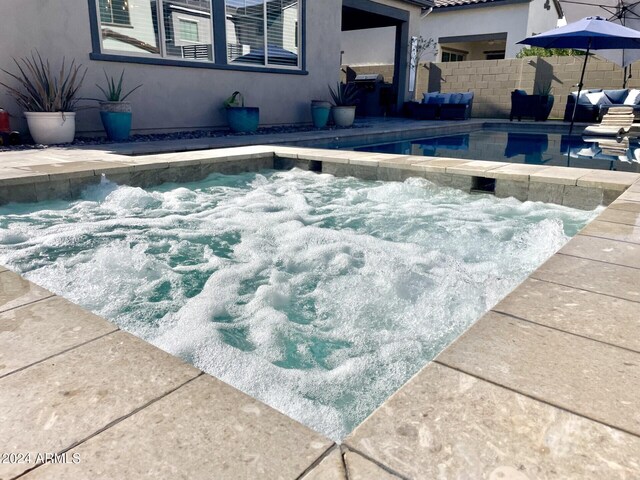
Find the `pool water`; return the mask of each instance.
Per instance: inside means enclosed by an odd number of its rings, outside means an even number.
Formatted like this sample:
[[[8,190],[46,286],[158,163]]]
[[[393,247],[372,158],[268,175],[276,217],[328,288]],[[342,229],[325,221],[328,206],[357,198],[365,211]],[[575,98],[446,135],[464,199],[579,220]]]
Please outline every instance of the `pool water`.
[[[358,151],[365,151],[411,155],[444,157],[542,165],[640,172],[640,145],[636,139],[623,139],[620,143],[586,142],[580,137],[549,133],[493,131],[485,129],[462,134],[434,137],[390,143],[383,143],[354,147]]]
[[[166,184],[148,191],[105,181],[87,189],[79,200],[0,206],[0,263],[23,273],[27,278],[111,320],[131,332],[180,357],[334,439],[339,441],[408,379],[592,219],[596,214],[553,205],[466,194],[416,178],[400,183],[382,183],[293,170],[228,176],[215,174],[196,184]]]

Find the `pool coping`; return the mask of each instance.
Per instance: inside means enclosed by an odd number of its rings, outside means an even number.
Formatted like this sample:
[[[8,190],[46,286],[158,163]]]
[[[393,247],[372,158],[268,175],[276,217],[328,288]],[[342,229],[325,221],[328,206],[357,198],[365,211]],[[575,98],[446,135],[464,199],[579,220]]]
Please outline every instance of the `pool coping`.
[[[490,460],[477,453],[475,470],[485,476],[515,468],[522,476],[549,457],[559,461],[550,465],[570,477],[580,471],[579,458],[607,454],[606,461],[622,463],[626,472],[640,473],[633,451],[640,443],[640,420],[627,415],[640,407],[640,373],[625,364],[640,365],[640,347],[629,340],[640,330],[634,316],[640,317],[640,268],[635,257],[640,250],[640,174],[450,159],[288,147],[252,146],[235,148],[133,156],[111,153],[47,149],[26,163],[0,168],[0,201],[34,201],[75,196],[84,187],[101,181],[103,173],[116,182],[148,187],[162,183],[198,180],[213,172],[236,173],[264,168],[302,168],[338,175],[392,181],[417,176],[466,191],[472,191],[480,179],[495,179],[495,196],[547,202],[589,209],[601,204],[609,206],[563,248],[387,400],[338,446],[304,426],[72,304],[0,266],[0,333],[12,331],[12,358],[0,357],[0,418],[15,442],[24,437],[38,439],[42,452],[84,456],[84,463],[16,464],[0,476],[33,478],[84,475],[127,478],[138,472],[130,463],[167,470],[178,464],[182,474],[195,478],[210,476],[212,467],[236,478],[259,470],[263,478],[320,478],[330,474],[338,478],[357,478],[358,474],[376,478],[432,478],[436,466],[454,475],[472,467],[455,454],[461,447],[480,453],[494,435],[508,435],[493,441],[514,444],[513,450],[498,448]],[[595,372],[602,389],[593,394],[616,408],[587,406],[580,382],[568,390],[560,383],[578,367],[568,364],[555,373],[544,363],[560,360],[535,356],[546,345],[574,345],[589,354],[604,365],[622,362]],[[115,384],[118,372],[139,386],[137,393],[118,401],[121,393],[108,390],[88,426],[77,419],[88,413],[70,397],[40,384],[36,379],[53,378],[95,398],[100,389],[82,375],[103,376]],[[520,424],[505,432],[500,429],[511,414],[523,419],[538,439],[554,425],[579,425],[581,434],[573,434],[574,451],[564,455],[566,440],[542,446],[519,434]],[[448,411],[454,405],[489,405],[499,397],[501,407],[469,416],[469,425],[485,425],[482,435],[460,435]],[[588,315],[607,317],[607,331],[578,323],[567,304],[566,291],[579,292]],[[64,418],[73,434],[63,438],[49,434],[51,419],[32,420],[35,405],[55,416],[61,404],[74,406]],[[123,360],[120,350],[139,353],[142,362],[157,362],[161,373],[151,377],[136,365]],[[460,402],[451,402],[426,386],[439,384],[466,386]],[[150,424],[176,435],[173,441],[158,439],[155,450],[139,445],[144,436],[153,435]],[[37,323],[26,324],[21,316],[41,315],[62,334],[53,336]],[[182,406],[172,400],[187,395],[198,422],[185,418]],[[92,358],[92,348],[114,356],[109,372],[100,367],[105,358]],[[440,404],[444,419],[425,414],[426,404]],[[207,464],[198,462],[215,447],[225,452]],[[0,451],[19,452],[27,447],[6,440]],[[492,345],[483,332],[486,324],[501,342]],[[116,453],[122,462],[109,465],[104,452]],[[517,345],[520,330],[537,333]],[[510,361],[530,367],[511,373]],[[75,318],[83,318],[84,331],[76,332]],[[620,381],[632,397],[621,400]],[[546,292],[530,303],[536,289]],[[176,458],[176,441],[184,458]],[[626,369],[623,377],[616,376],[617,368]],[[536,368],[545,374],[543,383]],[[536,409],[536,419],[527,413]]]

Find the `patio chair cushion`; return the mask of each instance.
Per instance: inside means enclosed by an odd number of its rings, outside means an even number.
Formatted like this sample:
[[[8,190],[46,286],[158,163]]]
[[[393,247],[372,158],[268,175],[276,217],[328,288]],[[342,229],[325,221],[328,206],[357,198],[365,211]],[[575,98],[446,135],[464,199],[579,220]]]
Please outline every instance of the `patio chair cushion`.
[[[430,103],[430,100],[433,99],[439,95],[439,92],[430,92],[428,93],[424,93],[423,95],[423,99],[422,103],[426,104]]]
[[[454,104],[458,104],[462,103],[462,99],[463,97],[462,93],[452,93],[451,96],[450,100],[448,103]]]
[[[438,95],[437,99],[439,104],[448,104],[450,103],[452,94],[450,93],[442,93]]]
[[[630,89],[628,94],[624,102],[624,105],[634,106],[639,104],[640,102],[640,90],[636,89]]]
[[[603,90],[606,96],[608,97],[612,104],[622,104],[626,98],[628,93],[628,89],[617,89],[615,90]]]
[[[594,92],[592,93],[586,93],[585,96],[587,98],[591,105],[597,106],[606,105],[612,105],[612,103],[608,96],[603,92]]]
[[[466,92],[462,93],[462,98],[460,102],[462,104],[470,104],[474,97],[474,92]]]
[[[587,90],[581,90],[580,94],[580,98],[578,100],[578,105],[587,105],[591,106],[593,105],[587,96],[587,94],[601,92],[604,90],[602,89],[591,89]],[[577,96],[578,91],[574,91],[569,94],[575,99]]]

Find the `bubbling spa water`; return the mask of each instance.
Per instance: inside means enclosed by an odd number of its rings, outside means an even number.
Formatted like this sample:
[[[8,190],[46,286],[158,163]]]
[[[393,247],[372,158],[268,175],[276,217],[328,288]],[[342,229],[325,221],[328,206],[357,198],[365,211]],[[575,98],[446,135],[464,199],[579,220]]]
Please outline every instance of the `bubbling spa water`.
[[[184,359],[335,440],[340,440],[408,379],[561,246],[596,214],[558,206],[468,194],[414,178],[401,183],[370,182],[294,170],[229,176],[213,175],[196,184],[168,184],[149,190],[103,182],[86,190],[80,200],[0,206],[0,263],[24,274],[27,278],[111,320],[123,328]]]

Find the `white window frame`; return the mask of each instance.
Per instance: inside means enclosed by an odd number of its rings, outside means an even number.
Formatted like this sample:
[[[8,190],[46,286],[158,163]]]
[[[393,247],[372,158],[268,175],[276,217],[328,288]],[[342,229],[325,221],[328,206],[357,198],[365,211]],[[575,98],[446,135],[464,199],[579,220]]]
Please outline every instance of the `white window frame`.
[[[195,20],[188,18],[181,17],[177,17],[178,23],[180,27],[185,23],[195,25],[196,33],[197,40],[184,39],[181,35],[182,31],[179,32],[179,40],[182,42],[187,42],[195,44],[200,44],[200,32],[199,28],[201,23]],[[213,43],[214,39],[212,42],[213,47]]]
[[[125,0],[125,4],[127,12],[128,23],[107,22],[105,24],[109,26],[113,26],[127,28],[131,26],[131,12],[129,6],[128,1]],[[98,21],[102,24],[101,14],[101,10],[100,1],[98,0],[97,4],[98,14]],[[110,4],[111,14],[111,18],[114,19],[113,8],[113,4]]]

